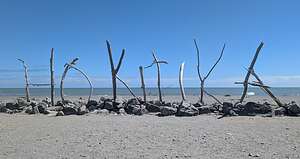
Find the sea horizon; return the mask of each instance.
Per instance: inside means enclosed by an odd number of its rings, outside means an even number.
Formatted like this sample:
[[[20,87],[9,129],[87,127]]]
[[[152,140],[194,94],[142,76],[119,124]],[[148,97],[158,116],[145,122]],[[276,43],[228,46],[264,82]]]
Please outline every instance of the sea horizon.
[[[243,87],[207,87],[205,90],[214,95],[224,96],[226,95],[237,96],[241,95],[242,91],[243,91]],[[300,96],[300,87],[272,87],[271,90],[276,96]],[[0,88],[0,96],[24,96],[25,94],[24,88]],[[64,91],[65,95],[70,96],[88,96],[89,92],[89,88],[65,88]],[[50,88],[30,88],[30,96],[50,96]],[[163,96],[173,96],[180,95],[180,91],[179,87],[165,87],[161,88]],[[113,88],[93,88],[93,95],[111,95]],[[186,95],[194,96],[198,96],[201,88],[193,87],[186,87],[185,90]],[[253,92],[257,96],[268,96],[260,88],[256,88],[250,87],[247,92]],[[117,95],[131,95],[127,88],[121,87],[117,89]],[[154,87],[150,87],[146,89],[147,95],[158,95],[158,89]],[[141,96],[142,94],[142,89],[137,87],[133,87],[132,90],[136,95]],[[60,88],[55,88],[55,95],[58,96],[60,95]]]

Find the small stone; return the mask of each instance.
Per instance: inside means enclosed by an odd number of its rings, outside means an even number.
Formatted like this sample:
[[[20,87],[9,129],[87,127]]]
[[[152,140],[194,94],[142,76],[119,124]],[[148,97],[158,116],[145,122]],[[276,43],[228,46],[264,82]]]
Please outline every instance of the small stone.
[[[77,115],[83,115],[87,113],[88,113],[88,108],[87,110],[86,106],[83,106],[79,107],[77,111]]]
[[[99,106],[97,101],[93,100],[91,100],[87,102],[89,103],[86,104],[86,108],[90,111],[92,111],[101,107]]]
[[[95,113],[99,114],[108,115],[109,113],[110,112],[106,109],[101,109],[103,110],[97,110],[97,112]]]
[[[287,113],[286,108],[282,107],[277,107],[279,108],[274,109],[274,114],[277,116],[281,116],[286,114]]]
[[[71,107],[64,107],[62,111],[64,114],[65,115],[76,115],[77,114],[77,110],[75,108]]]
[[[124,108],[120,108],[122,109],[119,109],[119,113],[122,115],[126,115],[126,112]]]
[[[182,102],[178,109],[177,114],[176,112],[176,116],[194,116],[199,115],[199,110],[195,107],[191,105],[192,104],[186,102]]]
[[[20,108],[19,107],[19,105],[17,103],[13,102],[9,102],[7,103],[6,104],[6,108],[12,110]]]
[[[160,106],[154,104],[148,103],[145,104],[147,110],[150,112],[160,112]]]
[[[260,155],[259,154],[255,154],[249,153],[248,156],[253,157],[260,157]]]
[[[47,113],[48,104],[44,102],[39,102],[37,105],[39,112],[43,114],[47,114],[48,112]]]
[[[113,110],[114,109],[113,104],[113,102],[107,101],[105,102],[100,104],[100,108],[109,110]]]
[[[177,109],[172,107],[170,107],[164,106],[166,107],[161,107],[160,112],[160,114],[158,115],[163,116],[168,116],[175,115],[177,111]]]
[[[206,114],[211,113],[217,110],[216,109],[216,108],[212,106],[200,106],[202,107],[198,107],[199,113],[200,114]]]
[[[300,114],[300,107],[294,102],[290,103],[289,103],[287,107],[288,111],[288,115],[295,116],[299,114]]]
[[[64,112],[62,111],[58,111],[56,115],[57,116],[64,116]]]
[[[7,112],[7,109],[5,104],[1,102],[0,103],[0,112],[5,113]]]
[[[31,106],[25,108],[25,113],[30,114],[34,114],[34,112]]]
[[[34,114],[39,114],[40,113],[38,107],[36,106],[32,108],[34,109],[33,110]]]

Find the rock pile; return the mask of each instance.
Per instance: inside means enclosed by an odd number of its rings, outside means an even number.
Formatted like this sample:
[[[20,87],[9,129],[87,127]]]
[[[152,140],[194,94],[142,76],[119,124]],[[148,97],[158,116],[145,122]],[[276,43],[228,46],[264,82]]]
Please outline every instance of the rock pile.
[[[67,100],[63,102],[58,100],[55,106],[50,106],[49,100],[47,99],[41,101],[33,100],[31,102],[27,102],[25,98],[19,98],[15,101],[6,103],[0,102],[0,112],[12,114],[13,113],[19,113],[23,112],[29,114],[47,114],[52,113],[58,116],[71,115],[83,115],[87,113],[108,114],[112,113],[115,114],[124,114],[141,115],[149,113],[154,113],[160,116],[168,116],[189,117],[204,114],[215,114],[223,116],[221,117],[230,116],[253,116],[257,115],[270,116],[300,116],[300,107],[294,102],[289,103],[281,107],[275,107],[268,103],[259,103],[249,102],[245,104],[234,104],[227,102],[220,104],[205,105],[197,103],[192,104],[185,101],[178,103],[171,103],[156,101],[150,101],[145,103],[140,99],[135,98],[123,101],[119,100],[113,101],[112,99],[105,97],[101,97],[99,101],[93,100],[86,103],[81,100],[75,102]]]

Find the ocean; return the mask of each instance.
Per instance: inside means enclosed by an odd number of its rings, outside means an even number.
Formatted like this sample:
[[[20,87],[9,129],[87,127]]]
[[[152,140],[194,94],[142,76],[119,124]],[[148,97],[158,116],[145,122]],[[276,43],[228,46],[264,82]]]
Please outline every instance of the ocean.
[[[236,96],[241,95],[243,88],[206,88],[206,91],[214,95],[218,95],[222,96],[227,95]],[[300,88],[288,87],[285,88],[282,87],[278,88],[271,88],[271,91],[277,96],[300,96]],[[24,96],[24,88],[0,88],[0,96]],[[86,96],[90,93],[88,88],[65,88],[64,93],[68,96]],[[50,88],[30,88],[30,96],[50,96]],[[180,91],[179,88],[162,88],[162,94],[165,96],[172,95],[180,95]],[[111,95],[111,88],[95,88],[93,94],[94,95]],[[186,95],[199,95],[199,88],[185,88]],[[258,96],[266,96],[266,94],[258,88],[249,88],[248,92],[254,92]],[[117,95],[130,95],[129,91],[125,88],[117,88]],[[146,91],[148,95],[157,95],[158,93],[157,88],[148,88]],[[142,90],[139,88],[132,88],[133,92],[137,95],[142,95]],[[55,90],[56,97],[60,95],[60,91],[58,87]]]

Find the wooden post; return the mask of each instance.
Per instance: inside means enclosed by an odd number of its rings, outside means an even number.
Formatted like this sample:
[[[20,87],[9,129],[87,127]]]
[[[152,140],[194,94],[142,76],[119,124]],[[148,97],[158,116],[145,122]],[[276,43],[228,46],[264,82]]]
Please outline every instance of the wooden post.
[[[180,90],[182,98],[182,101],[185,101],[186,99],[184,88],[183,83],[183,78],[184,66],[184,62],[180,65],[179,74],[179,80]]]
[[[115,68],[113,60],[112,51],[111,46],[108,40],[106,41],[109,57],[111,67],[112,81],[112,90],[113,100],[116,101],[117,95],[117,91],[116,76],[121,66],[123,58],[125,54],[125,49],[122,50],[122,53],[118,62],[118,64],[116,68]]]
[[[139,67],[141,82],[141,86],[143,93],[143,97],[145,104],[146,102],[146,93],[144,79],[143,71],[143,67],[141,66]]]
[[[25,90],[26,98],[27,102],[30,102],[29,86],[28,73],[28,67],[22,59],[17,59],[23,64],[24,70],[25,84]]]
[[[54,99],[54,92],[55,94],[54,89],[55,82],[54,79],[54,50],[52,47],[51,51],[50,62],[50,68],[51,84],[51,106],[53,106],[55,105],[54,102],[55,104]]]

